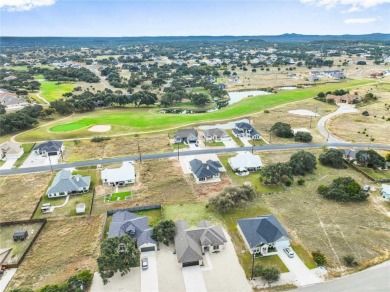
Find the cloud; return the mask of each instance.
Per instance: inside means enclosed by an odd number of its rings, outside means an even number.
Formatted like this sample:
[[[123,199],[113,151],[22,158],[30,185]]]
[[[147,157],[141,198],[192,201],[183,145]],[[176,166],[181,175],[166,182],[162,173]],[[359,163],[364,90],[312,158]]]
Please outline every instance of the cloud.
[[[350,19],[346,19],[345,18],[344,23],[349,24],[365,24],[374,22],[378,19],[374,18],[352,18]]]
[[[55,4],[56,0],[0,0],[0,9],[4,9],[10,11],[27,11],[32,9],[36,7],[46,6],[50,6]]]
[[[390,0],[300,0],[301,3],[306,4],[312,4],[318,6],[322,6],[328,9],[335,8],[333,7],[340,6],[351,6],[351,8],[345,12],[354,12],[358,11],[362,9],[374,7],[383,4],[390,3]]]

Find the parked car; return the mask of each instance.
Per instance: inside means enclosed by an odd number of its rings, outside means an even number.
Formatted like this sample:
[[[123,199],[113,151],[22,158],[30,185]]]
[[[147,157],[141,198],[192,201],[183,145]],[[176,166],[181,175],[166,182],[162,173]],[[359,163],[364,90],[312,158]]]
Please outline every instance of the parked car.
[[[141,261],[142,265],[142,270],[147,270],[148,268],[148,260],[146,257],[144,259],[143,257]]]
[[[288,247],[288,248],[283,249],[285,253],[286,253],[288,257],[293,258],[294,256],[294,251],[292,249]]]

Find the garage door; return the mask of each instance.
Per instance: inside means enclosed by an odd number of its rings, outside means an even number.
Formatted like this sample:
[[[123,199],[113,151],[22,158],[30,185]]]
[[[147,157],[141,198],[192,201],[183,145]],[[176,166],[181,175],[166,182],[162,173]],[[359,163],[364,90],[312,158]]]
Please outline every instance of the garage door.
[[[193,261],[195,262],[191,262],[183,263],[183,267],[185,267],[199,265],[199,261]]]
[[[151,247],[147,247],[141,248],[141,252],[155,251],[155,247],[153,246],[149,246]]]

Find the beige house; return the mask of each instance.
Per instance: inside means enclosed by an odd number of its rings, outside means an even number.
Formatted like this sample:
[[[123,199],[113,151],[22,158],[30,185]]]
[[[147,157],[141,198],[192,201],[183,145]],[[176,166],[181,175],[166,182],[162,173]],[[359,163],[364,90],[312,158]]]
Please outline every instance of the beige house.
[[[2,160],[13,159],[17,159],[21,157],[24,153],[24,150],[21,144],[8,141],[1,144],[0,145],[0,159]]]

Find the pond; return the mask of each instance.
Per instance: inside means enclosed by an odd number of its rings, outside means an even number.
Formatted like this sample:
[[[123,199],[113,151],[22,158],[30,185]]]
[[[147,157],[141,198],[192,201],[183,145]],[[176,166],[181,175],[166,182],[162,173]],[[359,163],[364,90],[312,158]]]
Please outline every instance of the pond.
[[[227,103],[230,105],[238,102],[247,97],[253,96],[264,95],[272,94],[272,93],[265,91],[258,90],[256,91],[247,91],[229,92],[228,94],[230,98],[229,102]]]

